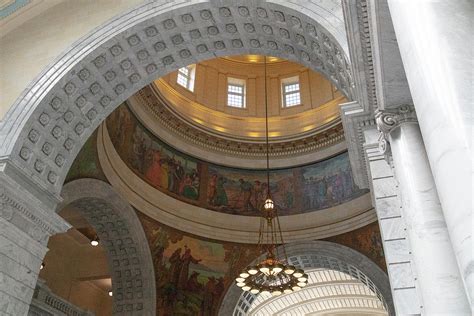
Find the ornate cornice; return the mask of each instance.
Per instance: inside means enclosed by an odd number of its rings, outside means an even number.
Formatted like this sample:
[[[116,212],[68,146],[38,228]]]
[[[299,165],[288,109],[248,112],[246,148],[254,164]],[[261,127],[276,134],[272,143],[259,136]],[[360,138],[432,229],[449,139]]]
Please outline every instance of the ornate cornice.
[[[27,194],[26,192],[15,192],[6,188],[11,186],[0,181],[0,195],[0,218],[12,224],[35,240],[45,245],[49,237],[55,234],[66,231],[70,226],[63,220],[52,210],[48,211],[44,210],[37,203],[34,207],[32,201],[28,201]]]
[[[223,153],[244,158],[265,158],[265,149],[262,141],[236,140],[227,138],[205,131],[181,118],[174,112],[170,110],[170,106],[164,98],[160,97],[155,90],[148,86],[138,92],[135,96],[140,106],[146,107],[147,113],[151,114],[159,125],[192,145],[207,149],[217,153]],[[289,140],[284,140],[271,142],[271,151],[270,156],[281,158],[286,157],[290,158],[305,154],[311,153],[337,144],[344,141],[344,132],[340,118],[336,119],[323,130],[317,130],[302,137]]]

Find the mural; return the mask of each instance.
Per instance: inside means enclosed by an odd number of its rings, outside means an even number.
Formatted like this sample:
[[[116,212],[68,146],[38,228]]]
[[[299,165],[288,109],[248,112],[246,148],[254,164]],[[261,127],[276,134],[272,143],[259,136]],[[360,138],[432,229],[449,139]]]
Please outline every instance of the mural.
[[[235,277],[235,271],[240,271],[258,256],[257,247],[248,245],[244,247],[239,244],[213,241],[195,237],[165,226],[137,212],[144,228],[151,250],[155,271],[157,295],[157,315],[217,315],[220,304],[228,288],[232,283]]]
[[[235,277],[236,271],[240,271],[260,255],[255,246],[211,240],[191,235],[166,226],[136,211],[145,232],[152,255],[155,274],[157,297],[157,315],[163,316],[174,315],[216,315],[226,292]],[[345,245],[362,253],[378,264],[386,272],[386,265],[378,223],[373,223],[354,231],[324,239],[329,241]],[[249,184],[241,184],[240,178],[250,183],[258,193],[258,185],[262,186],[263,193],[266,193],[261,179],[265,179],[263,172],[258,179],[253,172],[242,172],[240,177],[238,169],[223,168],[218,166],[212,166],[207,169],[210,175],[215,175],[216,193],[200,194],[200,198],[205,197],[205,201],[212,197],[211,201],[217,202],[217,182],[221,175],[220,186],[224,187],[228,201],[222,205],[231,205],[232,201],[247,201],[248,196],[241,193],[240,185],[249,186]],[[283,192],[288,192],[281,183],[282,179],[299,179],[307,185],[321,186],[321,182],[326,185],[326,191],[322,190],[313,198],[312,203],[317,203],[317,198],[324,202],[323,196],[328,196],[340,197],[340,193],[335,193],[333,186],[344,181],[343,177],[338,180],[334,178],[329,165],[326,173],[311,172],[313,166],[308,166],[294,170],[283,170],[272,173],[271,184],[273,190],[277,190],[279,185]],[[68,181],[89,177],[107,181],[99,164],[96,146],[96,133],[94,133],[81,150],[67,177]],[[281,192],[277,195],[281,205],[292,199]],[[290,191],[295,193],[299,181],[294,181],[287,185],[292,187]],[[184,156],[195,163],[196,170],[203,170],[198,166],[200,162]],[[246,205],[242,202],[238,202],[236,206]],[[311,199],[307,199],[308,207],[310,207]],[[250,204],[254,200],[250,194]],[[124,148],[131,145],[124,144]],[[226,200],[221,197],[219,201]]]
[[[372,260],[383,270],[387,273],[387,268],[385,260],[382,241],[378,221],[370,224],[350,232],[324,239],[327,241],[333,242],[347,246],[360,252]]]
[[[216,315],[226,292],[233,281],[236,271],[240,271],[260,255],[255,245],[247,245],[206,239],[188,234],[163,225],[141,213],[137,212],[148,240],[154,263],[157,294],[157,315]],[[374,223],[350,232],[325,239],[334,242],[348,246],[364,254],[374,261],[386,272],[386,267],[378,224]]]
[[[155,188],[180,200],[205,208],[230,214],[257,216],[268,191],[266,180],[266,172],[262,170],[247,170],[224,167],[196,159],[180,152],[166,144],[148,131],[138,120],[124,103],[108,117],[107,126],[113,143],[122,160],[139,176]],[[305,166],[271,171],[270,190],[281,215],[290,215],[322,209],[338,205],[362,195],[368,191],[359,189],[354,183],[347,153],[343,153],[324,161]]]

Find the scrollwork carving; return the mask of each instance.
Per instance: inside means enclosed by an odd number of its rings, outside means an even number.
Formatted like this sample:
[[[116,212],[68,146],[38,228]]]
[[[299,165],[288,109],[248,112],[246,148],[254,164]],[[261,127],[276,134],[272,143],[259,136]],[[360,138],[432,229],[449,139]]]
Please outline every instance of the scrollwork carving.
[[[413,122],[417,122],[416,114],[413,105],[402,105],[395,109],[379,110],[375,110],[375,119],[377,128],[380,133],[378,141],[379,141],[379,149],[384,155],[386,160],[390,163],[391,159],[391,153],[390,148],[389,137],[390,133],[404,123]]]

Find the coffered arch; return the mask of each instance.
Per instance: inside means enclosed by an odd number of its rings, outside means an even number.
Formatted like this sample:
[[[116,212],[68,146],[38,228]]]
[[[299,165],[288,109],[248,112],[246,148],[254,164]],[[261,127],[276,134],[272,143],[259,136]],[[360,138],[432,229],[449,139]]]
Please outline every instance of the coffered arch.
[[[388,276],[372,261],[360,253],[348,247],[334,243],[325,241],[309,241],[311,242],[290,243],[285,246],[286,253],[290,264],[304,269],[310,271],[317,269],[327,269],[335,271],[342,275],[347,275],[345,282],[350,282],[350,280],[355,280],[360,284],[371,290],[376,296],[370,298],[364,295],[359,295],[363,292],[356,293],[360,296],[359,299],[364,300],[368,298],[375,301],[377,298],[384,303],[385,308],[390,316],[395,314]],[[219,315],[237,315],[239,309],[248,310],[258,296],[254,296],[248,292],[244,292],[234,284],[228,290],[219,311]],[[308,289],[309,291],[317,286],[309,284]],[[265,300],[260,299],[260,305],[265,305]],[[254,263],[259,262],[262,258],[257,258]],[[313,294],[309,293],[309,297],[316,298]],[[344,307],[356,307],[349,304]],[[298,305],[296,298],[293,303]],[[315,303],[310,300],[306,303]],[[328,299],[334,299],[329,296]]]
[[[122,196],[106,183],[95,179],[79,179],[64,185],[61,195],[64,200],[58,207],[58,211],[66,207],[70,207],[80,212],[96,232],[106,252],[112,279],[113,294],[113,315],[153,315],[156,309],[156,296],[155,277],[151,254],[143,228],[134,210]]]
[[[17,100],[0,124],[0,157],[6,157],[21,172],[38,183],[47,191],[58,196],[70,165],[87,138],[110,112],[130,96],[153,80],[182,66],[219,56],[245,54],[271,55],[298,62],[325,75],[348,99],[352,99],[352,78],[348,59],[342,11],[337,1],[327,0],[319,4],[309,1],[299,4],[288,1],[176,1],[169,2],[152,2],[146,3],[112,20],[76,43],[39,76]]]

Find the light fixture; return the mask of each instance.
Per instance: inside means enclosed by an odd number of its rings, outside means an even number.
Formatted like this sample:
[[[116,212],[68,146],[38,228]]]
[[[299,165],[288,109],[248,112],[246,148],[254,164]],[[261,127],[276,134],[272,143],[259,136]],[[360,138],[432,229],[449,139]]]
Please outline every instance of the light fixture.
[[[95,247],[99,245],[99,239],[97,235],[95,235],[95,236],[90,242],[91,245]]]
[[[43,261],[40,266],[40,270],[43,270],[45,266],[45,264]]]
[[[113,296],[113,292],[110,290],[108,293],[108,294],[111,298]]]
[[[265,126],[266,136],[265,140],[266,148],[267,197],[262,206],[258,245],[261,253],[265,253],[265,259],[255,266],[249,266],[244,270],[240,272],[239,276],[235,279],[236,285],[244,291],[249,291],[253,294],[270,294],[274,296],[291,293],[300,289],[306,285],[308,281],[308,277],[302,269],[297,269],[293,266],[288,264],[288,259],[286,253],[278,215],[277,208],[271,196],[269,157],[269,146],[268,111],[268,105],[267,84],[266,80],[267,74],[267,59],[264,55],[264,74],[265,96]],[[280,248],[283,253],[279,253]]]

